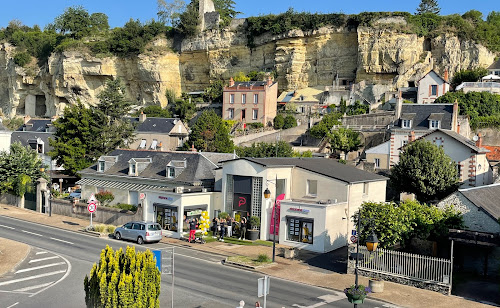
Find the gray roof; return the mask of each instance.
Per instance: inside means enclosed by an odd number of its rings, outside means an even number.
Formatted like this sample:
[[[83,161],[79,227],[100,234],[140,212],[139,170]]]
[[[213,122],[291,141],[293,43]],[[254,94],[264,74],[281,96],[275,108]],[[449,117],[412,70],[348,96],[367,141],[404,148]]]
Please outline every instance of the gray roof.
[[[200,185],[198,184],[210,185],[214,182],[216,166],[203,156],[196,152],[165,152],[141,150],[131,150],[119,149],[113,151],[105,156],[117,156],[117,162],[104,172],[97,172],[97,163],[81,171],[82,177],[104,175],[110,177],[120,177],[155,180],[158,181],[159,185],[175,185],[180,183],[188,185]],[[149,158],[153,161],[137,176],[128,176],[129,166],[130,159],[141,160]],[[167,178],[166,167],[172,160],[181,161],[186,160],[186,168],[174,179]]]
[[[419,130],[429,130],[429,117],[433,118],[437,113],[441,117],[442,113],[441,124],[441,128],[444,129],[451,130],[452,126],[453,110],[453,104],[402,104],[401,111],[402,117],[406,117],[404,115],[414,114],[412,121],[412,127],[408,129]],[[401,119],[398,119],[396,125],[397,127],[401,127]]]
[[[19,142],[24,146],[28,146],[30,140],[35,140],[39,137],[44,143],[44,154],[46,154],[53,149],[49,144],[49,140],[53,135],[53,133],[49,132],[41,132],[19,131],[14,131],[11,135],[11,144],[16,143],[14,142]]]
[[[225,88],[237,89],[235,88],[241,87],[245,88],[256,87],[262,87],[267,85],[267,81],[251,81],[247,82],[234,82],[234,85],[232,86],[228,86]],[[272,85],[277,84],[273,80]]]
[[[335,160],[322,158],[240,158],[268,167],[283,167],[281,166],[297,167],[303,169],[348,183],[352,184],[353,183],[377,181],[386,181],[388,178],[372,173],[361,170],[354,167],[339,163]]]
[[[488,67],[489,70],[500,69],[500,59],[498,60]]]
[[[437,129],[435,130],[430,132],[424,135],[417,139],[423,138],[436,132],[437,131],[441,132],[447,135],[452,138],[468,147],[472,150],[477,153],[485,153],[490,152],[490,151],[484,148],[477,147],[475,142],[451,130]]]
[[[51,132],[55,131],[55,129],[52,125],[52,123],[51,119],[31,119],[25,124],[24,124],[17,129],[17,131],[23,131],[23,127],[24,127],[24,131],[35,132],[45,132],[47,126],[49,126],[49,131]]]
[[[475,188],[465,189],[460,189],[459,192],[461,193],[476,206],[484,211],[491,216],[496,220],[500,218],[500,184],[493,184],[491,185],[483,186]]]
[[[149,132],[162,133],[166,134],[170,133],[175,125],[176,121],[180,121],[179,119],[171,118],[163,118],[147,117],[144,122],[140,123],[139,118],[126,118],[136,125],[137,125],[135,131],[139,133],[145,132]]]
[[[224,153],[206,152],[200,152],[200,155],[204,156],[206,158],[210,161],[215,165],[217,166],[221,166],[222,162],[238,158],[239,157],[235,154],[231,153]]]

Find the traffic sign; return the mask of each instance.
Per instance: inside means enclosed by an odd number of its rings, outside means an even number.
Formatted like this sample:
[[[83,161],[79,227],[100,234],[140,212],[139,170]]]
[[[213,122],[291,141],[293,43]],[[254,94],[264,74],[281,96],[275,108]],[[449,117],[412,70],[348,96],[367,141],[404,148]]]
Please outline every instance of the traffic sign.
[[[94,202],[90,202],[88,205],[88,210],[91,214],[92,213],[96,211],[96,203]]]
[[[356,243],[357,241],[357,236],[353,235],[350,237],[350,241],[353,243]]]
[[[88,200],[88,204],[92,203],[96,203],[97,200],[96,199],[93,193],[92,193]]]
[[[353,229],[351,232],[351,235],[356,235],[357,233],[357,231]]]
[[[146,196],[146,194],[144,193],[140,193],[139,195],[139,199],[142,200],[144,200]]]

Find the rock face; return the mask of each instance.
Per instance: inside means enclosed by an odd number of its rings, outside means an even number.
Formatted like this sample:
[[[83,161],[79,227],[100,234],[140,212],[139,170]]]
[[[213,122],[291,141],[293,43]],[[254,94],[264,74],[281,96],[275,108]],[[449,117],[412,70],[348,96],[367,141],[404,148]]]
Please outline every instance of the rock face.
[[[405,23],[400,19],[382,21],[372,28],[362,27],[355,29],[325,27],[314,31],[295,30],[279,35],[265,34],[254,39],[255,48],[248,48],[246,35],[236,27],[220,30],[208,30],[193,38],[182,41],[178,52],[171,51],[172,42],[160,39],[152,43],[162,52],[150,52],[131,58],[99,58],[75,51],[53,54],[42,68],[32,65],[25,69],[15,65],[13,59],[15,48],[6,43],[0,45],[0,107],[5,115],[10,116],[26,114],[33,116],[51,116],[61,113],[66,105],[73,104],[78,100],[90,105],[97,103],[97,96],[108,79],[121,78],[126,86],[127,97],[137,105],[154,104],[166,106],[165,90],[172,89],[178,92],[201,91],[213,80],[220,78],[227,79],[238,72],[261,71],[276,71],[280,90],[290,90],[312,86],[331,86],[337,76],[340,85],[363,81],[364,89],[359,89],[360,93],[371,93],[367,99],[379,99],[384,91],[396,89],[417,81],[432,68],[442,74],[447,68],[451,77],[458,70],[485,67],[493,63],[495,55],[484,47],[471,41],[461,41],[456,36],[446,35],[430,39],[388,29],[387,23]]]

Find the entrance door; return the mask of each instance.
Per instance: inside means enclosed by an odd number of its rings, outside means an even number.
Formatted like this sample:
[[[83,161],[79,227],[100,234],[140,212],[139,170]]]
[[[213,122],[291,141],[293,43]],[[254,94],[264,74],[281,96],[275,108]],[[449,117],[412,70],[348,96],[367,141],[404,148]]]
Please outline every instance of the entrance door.
[[[241,119],[243,122],[246,118],[246,109],[242,109],[241,118]]]

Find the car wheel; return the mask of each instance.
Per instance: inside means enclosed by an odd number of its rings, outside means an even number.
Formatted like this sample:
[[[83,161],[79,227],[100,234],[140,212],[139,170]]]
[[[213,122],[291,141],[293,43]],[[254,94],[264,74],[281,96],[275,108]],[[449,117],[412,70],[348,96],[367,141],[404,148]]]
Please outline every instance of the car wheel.
[[[137,243],[140,245],[142,245],[144,242],[143,238],[139,236],[137,239]]]
[[[115,239],[120,240],[121,240],[121,235],[118,231],[116,234],[115,232]]]

